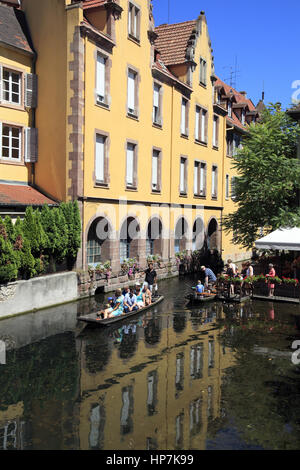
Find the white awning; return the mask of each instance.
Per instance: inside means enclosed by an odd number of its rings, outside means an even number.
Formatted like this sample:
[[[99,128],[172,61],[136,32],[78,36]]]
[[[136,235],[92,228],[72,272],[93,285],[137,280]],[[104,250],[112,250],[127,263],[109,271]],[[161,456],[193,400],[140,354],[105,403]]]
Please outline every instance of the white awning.
[[[283,250],[300,251],[300,228],[296,227],[291,228],[282,228],[278,229],[264,237],[260,239],[255,242],[256,248],[260,249]]]

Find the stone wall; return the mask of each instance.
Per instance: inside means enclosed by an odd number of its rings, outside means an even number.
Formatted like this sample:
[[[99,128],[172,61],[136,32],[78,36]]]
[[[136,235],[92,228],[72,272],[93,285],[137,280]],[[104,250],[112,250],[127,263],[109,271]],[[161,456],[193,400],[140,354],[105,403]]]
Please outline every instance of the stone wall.
[[[106,274],[97,274],[94,272],[91,274],[85,271],[83,272],[77,271],[78,281],[78,294],[79,298],[83,298],[95,295],[96,290],[101,291],[105,293],[112,292],[116,289],[125,287],[126,285],[133,286],[136,282],[143,283],[145,279],[144,271],[141,272],[129,277],[127,274],[112,274],[108,280]],[[154,263],[154,268],[157,272],[158,280],[160,280],[178,276],[178,267],[175,261],[171,262]]]
[[[62,273],[49,275],[23,281],[19,281],[0,286],[0,318],[13,315],[27,312],[73,301],[78,298],[77,280],[77,276],[75,272]]]

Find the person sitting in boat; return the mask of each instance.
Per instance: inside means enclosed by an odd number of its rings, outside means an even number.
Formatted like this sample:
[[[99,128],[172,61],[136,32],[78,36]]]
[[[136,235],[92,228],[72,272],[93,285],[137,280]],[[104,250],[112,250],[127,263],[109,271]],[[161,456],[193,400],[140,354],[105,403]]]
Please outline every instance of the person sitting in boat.
[[[143,295],[141,285],[140,283],[136,283],[134,292],[136,296],[136,301],[139,308],[143,308],[145,306],[143,300]]]
[[[127,293],[124,299],[124,312],[127,313],[135,311],[139,309],[139,307],[137,303],[137,298],[132,287],[130,289],[129,293]]]
[[[151,305],[152,301],[152,297],[151,292],[149,288],[148,283],[144,283],[144,285],[142,291],[142,295],[144,306],[146,306]]]
[[[126,295],[130,293],[130,289],[128,285],[126,286],[125,286],[122,292],[122,294],[124,297],[124,299]]]
[[[117,289],[115,292],[115,303],[114,307],[111,307],[107,308],[99,313],[98,316],[102,319],[112,318],[123,314],[124,313],[123,309],[124,299],[121,289]]]
[[[199,294],[203,294],[204,292],[204,286],[201,282],[201,280],[198,280],[198,283],[196,287],[196,292]]]
[[[210,284],[214,285],[215,284],[217,279],[215,275],[211,269],[204,266],[202,266],[201,269],[202,272],[204,272],[205,279],[205,283],[204,284],[205,288],[208,288],[209,283]]]

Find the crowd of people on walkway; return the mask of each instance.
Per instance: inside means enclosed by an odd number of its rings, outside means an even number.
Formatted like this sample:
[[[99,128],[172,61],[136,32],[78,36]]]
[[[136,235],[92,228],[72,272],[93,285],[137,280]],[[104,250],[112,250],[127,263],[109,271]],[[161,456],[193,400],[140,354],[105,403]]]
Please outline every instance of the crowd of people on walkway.
[[[142,286],[138,281],[133,287],[126,286],[122,289],[116,289],[114,297],[109,297],[105,308],[98,313],[98,318],[99,320],[111,318],[137,311],[152,304],[153,299],[156,295],[157,291],[157,274],[152,263],[145,272],[145,281]]]

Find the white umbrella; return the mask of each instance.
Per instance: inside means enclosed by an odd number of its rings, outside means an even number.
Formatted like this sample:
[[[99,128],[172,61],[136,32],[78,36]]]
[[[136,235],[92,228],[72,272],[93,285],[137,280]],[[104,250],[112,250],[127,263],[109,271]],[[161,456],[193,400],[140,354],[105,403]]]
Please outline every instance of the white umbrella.
[[[256,248],[260,249],[283,250],[300,251],[300,228],[296,227],[291,228],[282,228],[278,229],[264,237],[260,239],[255,242]]]

